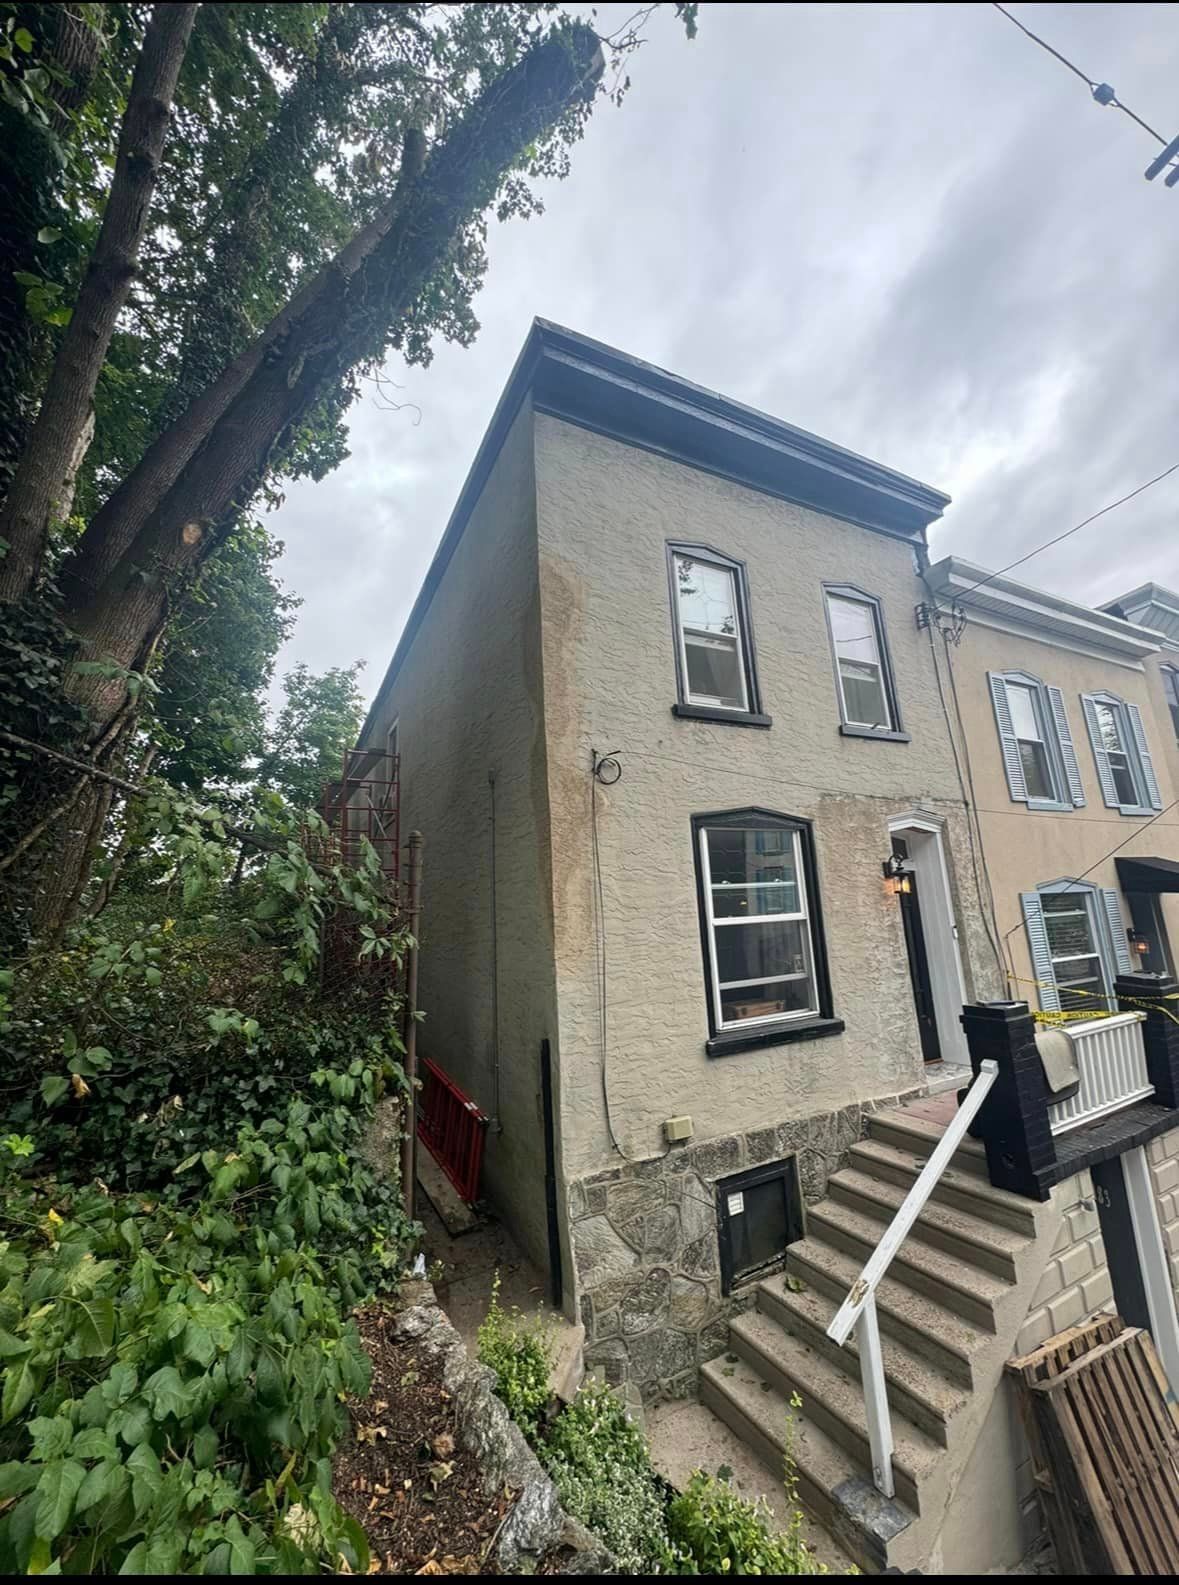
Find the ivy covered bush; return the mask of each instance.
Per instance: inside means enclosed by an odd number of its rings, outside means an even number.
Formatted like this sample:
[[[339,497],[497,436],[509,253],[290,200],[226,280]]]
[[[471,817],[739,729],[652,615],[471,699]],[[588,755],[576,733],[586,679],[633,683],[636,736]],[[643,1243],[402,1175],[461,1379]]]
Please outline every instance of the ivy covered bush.
[[[405,1087],[391,975],[353,972],[325,985],[319,955],[324,926],[346,918],[357,958],[394,960],[408,939],[382,894],[371,851],[357,872],[309,856],[306,840],[274,818],[262,870],[238,888],[228,878],[236,854],[216,816],[162,795],[151,840],[160,878],[145,894],[0,974],[0,1038],[9,1053],[0,1099],[0,1567],[9,1573],[361,1573],[369,1565],[364,1535],[331,1498],[331,1455],[344,1426],[344,1396],[367,1391],[369,1368],[351,1312],[360,1301],[395,1286],[413,1235],[393,1186],[373,1173],[361,1145],[376,1104]]]

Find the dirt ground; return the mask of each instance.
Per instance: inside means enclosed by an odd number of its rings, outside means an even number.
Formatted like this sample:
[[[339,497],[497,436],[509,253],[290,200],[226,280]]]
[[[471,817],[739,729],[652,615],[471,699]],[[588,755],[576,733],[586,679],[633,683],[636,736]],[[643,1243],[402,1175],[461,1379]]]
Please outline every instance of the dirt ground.
[[[349,1401],[351,1427],[335,1457],[334,1492],[338,1502],[367,1531],[372,1555],[371,1572],[394,1574],[474,1574],[499,1572],[489,1558],[497,1535],[517,1495],[508,1489],[486,1497],[476,1456],[457,1445],[454,1407],[441,1382],[442,1362],[411,1342],[394,1339],[389,1330],[390,1310],[373,1304],[357,1316],[363,1342],[373,1364],[372,1390],[364,1401]]]

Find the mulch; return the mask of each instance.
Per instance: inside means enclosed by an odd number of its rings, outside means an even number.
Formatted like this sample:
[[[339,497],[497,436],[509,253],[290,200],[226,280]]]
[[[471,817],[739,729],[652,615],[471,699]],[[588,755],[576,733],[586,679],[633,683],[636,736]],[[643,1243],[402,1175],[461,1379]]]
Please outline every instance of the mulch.
[[[336,1500],[366,1530],[372,1554],[370,1572],[396,1574],[498,1574],[490,1555],[501,1526],[514,1505],[516,1494],[507,1487],[487,1497],[475,1455],[459,1446],[454,1405],[442,1382],[442,1360],[415,1343],[394,1338],[390,1330],[392,1311],[376,1303],[356,1315],[362,1339],[373,1365],[371,1390],[364,1401],[348,1400],[351,1425],[336,1453],[333,1487]]]

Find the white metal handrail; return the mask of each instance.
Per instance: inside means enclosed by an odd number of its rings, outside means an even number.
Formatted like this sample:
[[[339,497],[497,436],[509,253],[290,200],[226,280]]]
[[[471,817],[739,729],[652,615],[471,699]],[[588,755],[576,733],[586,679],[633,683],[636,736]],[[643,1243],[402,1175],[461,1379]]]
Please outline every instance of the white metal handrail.
[[[1063,1101],[1049,1101],[1049,1127],[1054,1137],[1111,1114],[1153,1094],[1154,1087],[1148,1073],[1143,1036],[1144,1011],[1129,1011],[1061,1026],[1074,1048],[1081,1081],[1076,1094]]]
[[[875,1298],[877,1288],[964,1137],[998,1075],[998,1063],[986,1060],[953,1118],[827,1330],[827,1336],[843,1347],[854,1328],[856,1333],[875,1486],[885,1497],[896,1494],[892,1466],[893,1441]]]

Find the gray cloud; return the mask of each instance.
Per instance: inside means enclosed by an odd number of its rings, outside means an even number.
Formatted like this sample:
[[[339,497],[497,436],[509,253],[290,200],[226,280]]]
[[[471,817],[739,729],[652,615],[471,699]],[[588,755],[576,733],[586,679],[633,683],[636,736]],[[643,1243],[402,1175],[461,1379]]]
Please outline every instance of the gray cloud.
[[[440,345],[429,370],[389,368],[408,407],[388,412],[370,393],[352,412],[352,459],[324,484],[294,486],[272,525],[287,544],[281,573],[306,602],[285,659],[319,667],[366,657],[370,690],[379,680],[532,315],[552,318],[925,479],[955,496],[931,548],[997,566],[1070,526],[1179,458],[1179,304],[1171,263],[1179,228],[1179,193],[1141,179],[1155,146],[1126,117],[1088,101],[1087,90],[988,6],[703,5],[699,40],[689,45],[669,16],[654,19],[623,109],[601,108],[575,155],[572,176],[546,193],[547,214],[493,231],[489,280],[476,306],[484,329],[471,350]],[[1169,136],[1179,55],[1179,11],[1168,5],[1022,5],[1018,13]],[[1179,588],[1179,476],[1020,569],[1027,581],[1095,602],[1149,577]]]

